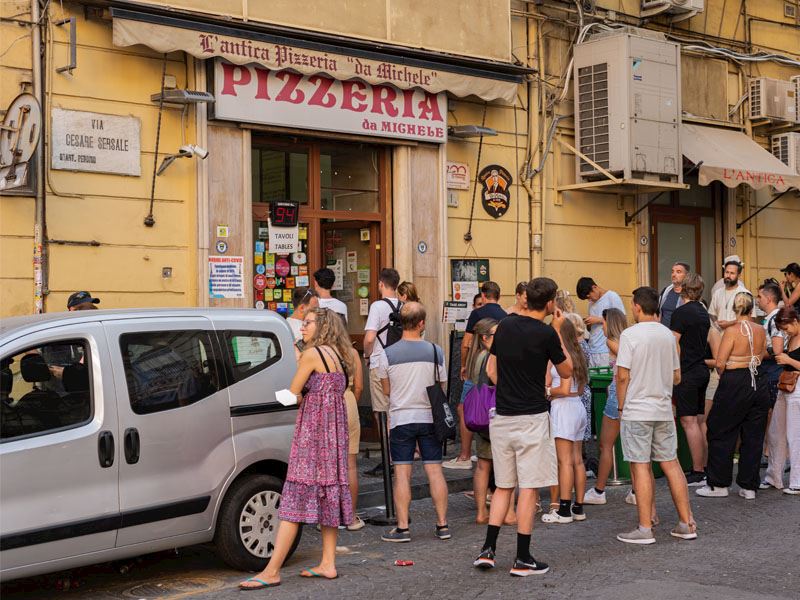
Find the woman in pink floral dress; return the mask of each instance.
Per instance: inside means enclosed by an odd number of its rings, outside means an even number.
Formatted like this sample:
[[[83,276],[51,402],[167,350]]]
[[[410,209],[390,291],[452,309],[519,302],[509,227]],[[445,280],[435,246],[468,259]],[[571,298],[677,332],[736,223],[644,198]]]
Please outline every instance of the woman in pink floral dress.
[[[281,520],[272,557],[264,571],[239,585],[245,591],[280,585],[280,569],[298,532],[301,523],[320,524],[322,536],[322,560],[318,566],[302,570],[300,576],[336,579],[335,554],[338,526],[351,524],[354,518],[347,470],[348,428],[344,395],[349,373],[354,373],[357,356],[339,315],[327,309],[313,309],[300,327],[307,346],[300,357],[297,372],[289,389],[298,396],[299,409],[290,453],[287,477],[282,494],[279,516]]]

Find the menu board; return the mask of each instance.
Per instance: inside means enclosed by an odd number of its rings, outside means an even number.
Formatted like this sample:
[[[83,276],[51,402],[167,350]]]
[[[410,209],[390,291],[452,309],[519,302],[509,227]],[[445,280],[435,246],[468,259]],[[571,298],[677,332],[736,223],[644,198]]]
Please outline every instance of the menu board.
[[[269,223],[265,221],[255,222],[254,233],[254,277],[253,281],[254,295],[254,308],[272,310],[286,317],[293,313],[292,297],[295,287],[308,287],[310,279],[308,260],[308,224],[299,224],[299,252],[288,254],[277,254],[269,252]]]

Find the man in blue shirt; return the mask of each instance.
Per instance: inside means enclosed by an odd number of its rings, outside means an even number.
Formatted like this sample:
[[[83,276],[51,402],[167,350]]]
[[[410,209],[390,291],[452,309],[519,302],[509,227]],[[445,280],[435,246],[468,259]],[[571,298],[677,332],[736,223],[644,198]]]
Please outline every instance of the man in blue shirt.
[[[603,331],[603,311],[610,308],[615,308],[625,313],[624,305],[619,295],[611,290],[606,290],[601,287],[590,277],[582,277],[577,281],[576,292],[579,299],[589,301],[589,315],[583,319],[590,331],[589,348],[589,367],[606,367],[610,366],[609,352],[606,342],[606,337]]]

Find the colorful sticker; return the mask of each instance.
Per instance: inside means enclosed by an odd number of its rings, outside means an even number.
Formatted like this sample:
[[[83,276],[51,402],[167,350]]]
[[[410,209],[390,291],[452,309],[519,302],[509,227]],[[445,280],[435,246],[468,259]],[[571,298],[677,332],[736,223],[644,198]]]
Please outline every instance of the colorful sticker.
[[[291,302],[292,300],[292,291],[288,289],[287,289],[283,291],[283,301],[286,302]]]
[[[295,278],[295,283],[297,287],[308,287],[309,285],[309,278],[306,274],[306,276],[299,276]]]
[[[357,278],[358,283],[369,283],[370,279],[370,271],[369,267],[358,267]]]
[[[275,266],[275,271],[278,276],[282,277],[286,277],[290,272],[291,267],[288,261],[284,258],[281,258],[276,261]]]
[[[264,263],[264,255],[261,253],[255,253],[254,256],[254,264],[256,265],[260,265]]]
[[[298,267],[298,275],[303,276],[307,276],[308,274],[308,267],[306,266],[302,266]]]
[[[263,310],[265,307],[265,303],[263,300],[259,300],[255,302],[255,308],[258,309]]]
[[[298,275],[298,266],[292,265],[291,268],[290,273],[293,277],[294,276]]]
[[[268,289],[272,289],[276,287],[276,279],[273,277],[267,277],[266,282],[266,286]]]
[[[255,269],[257,274],[262,274],[263,276],[266,272],[266,267],[262,264],[257,264]]]
[[[283,290],[281,289],[274,289],[273,292],[273,299],[276,300],[282,300],[283,296]]]
[[[268,305],[269,310],[275,311],[277,308],[277,303],[275,302],[269,302]]]
[[[297,265],[305,265],[307,262],[307,256],[305,252],[298,252],[293,254],[292,254],[291,258],[293,263]]]
[[[288,277],[286,281],[286,287],[290,289],[294,289],[295,287],[295,278],[293,277]]]
[[[361,299],[368,298],[369,294],[369,290],[368,286],[363,285],[358,287],[357,294]]]
[[[308,227],[304,226],[300,226],[302,227],[299,227],[299,240],[307,240],[308,238]]]
[[[266,250],[264,241],[256,241],[255,244],[255,252],[262,252],[262,254]]]

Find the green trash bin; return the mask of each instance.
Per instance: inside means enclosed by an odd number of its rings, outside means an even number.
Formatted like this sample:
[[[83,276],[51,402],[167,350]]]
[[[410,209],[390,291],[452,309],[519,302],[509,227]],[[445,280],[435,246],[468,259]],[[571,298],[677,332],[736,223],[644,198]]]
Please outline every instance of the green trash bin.
[[[590,367],[589,372],[589,383],[592,394],[593,426],[594,432],[599,439],[604,411],[608,397],[608,388],[613,379],[613,370],[609,367]],[[630,483],[630,468],[628,463],[624,461],[620,437],[618,437],[614,447],[614,453],[616,469],[616,477],[613,469],[608,481],[607,485],[621,485]]]
[[[602,423],[602,419],[608,395],[608,389],[613,377],[612,369],[607,367],[594,367],[589,369],[594,419],[593,424],[594,433],[599,437]],[[679,419],[676,419],[676,427],[678,439],[678,459],[684,471],[689,471],[692,467],[692,459],[686,436]],[[630,483],[630,464],[623,459],[621,441],[619,437],[615,444],[615,454],[617,470],[617,484]],[[663,472],[658,463],[652,463],[653,474],[657,478],[663,477]],[[612,472],[608,485],[615,485]]]

